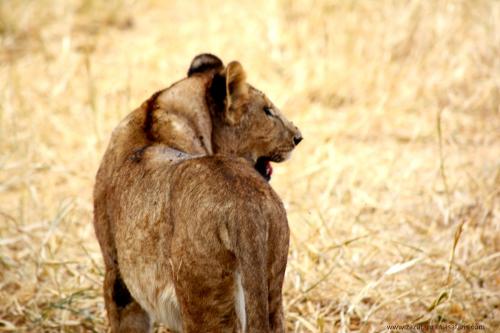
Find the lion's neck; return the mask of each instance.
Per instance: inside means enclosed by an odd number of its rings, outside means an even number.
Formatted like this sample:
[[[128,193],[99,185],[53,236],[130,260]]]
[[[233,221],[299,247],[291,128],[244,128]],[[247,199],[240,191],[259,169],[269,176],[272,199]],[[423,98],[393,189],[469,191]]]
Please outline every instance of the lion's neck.
[[[258,158],[253,153],[251,147],[247,147],[242,144],[247,141],[239,135],[240,131],[238,126],[228,126],[224,124],[222,119],[216,119],[213,123],[212,141],[214,153],[225,155],[242,157],[253,162]]]

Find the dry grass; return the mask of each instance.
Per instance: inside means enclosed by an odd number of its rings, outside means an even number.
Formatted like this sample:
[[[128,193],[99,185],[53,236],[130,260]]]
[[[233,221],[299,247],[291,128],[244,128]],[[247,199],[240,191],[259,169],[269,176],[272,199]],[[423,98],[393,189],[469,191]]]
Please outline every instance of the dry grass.
[[[254,0],[241,3],[224,1],[97,1],[1,0],[0,11],[0,331],[31,332],[105,331],[106,324],[101,289],[103,263],[93,234],[91,194],[94,176],[110,133],[119,120],[153,92],[184,76],[193,55],[208,50],[227,60],[239,59],[246,67],[251,82],[266,92],[303,131],[305,139],[290,162],[276,166],[272,183],[287,205],[292,236],[285,291],[288,326],[291,332],[387,332],[386,324],[482,324],[485,332],[498,332],[500,326],[500,1],[341,1],[268,1]]]

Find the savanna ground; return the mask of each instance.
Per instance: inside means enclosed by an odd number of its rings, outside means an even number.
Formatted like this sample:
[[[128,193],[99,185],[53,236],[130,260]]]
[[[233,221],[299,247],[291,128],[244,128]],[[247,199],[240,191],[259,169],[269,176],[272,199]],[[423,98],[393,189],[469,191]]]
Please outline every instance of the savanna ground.
[[[284,293],[288,327],[290,332],[388,332],[387,324],[447,324],[433,331],[453,331],[452,324],[474,325],[478,332],[498,332],[500,325],[500,1],[340,1],[184,1],[0,0],[0,331],[23,332],[102,332],[107,329],[101,289],[103,265],[92,227],[92,189],[95,174],[111,131],[121,118],[156,91],[185,76],[191,58],[201,52],[213,52],[227,62],[238,58],[246,68],[250,82],[264,91],[302,129],[305,139],[289,162],[277,165],[271,183],[286,203],[292,235]],[[403,331],[419,332],[407,326]]]

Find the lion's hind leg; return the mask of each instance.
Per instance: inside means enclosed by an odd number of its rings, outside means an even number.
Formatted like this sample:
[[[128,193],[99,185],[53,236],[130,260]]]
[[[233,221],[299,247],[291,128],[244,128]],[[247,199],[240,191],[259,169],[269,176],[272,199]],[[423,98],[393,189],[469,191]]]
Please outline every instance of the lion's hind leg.
[[[111,328],[111,332],[116,333],[147,333],[151,332],[151,321],[148,314],[141,307],[132,297],[121,277],[117,268],[107,268],[105,273],[104,292],[105,303],[109,322]]]
[[[172,243],[172,252],[171,261],[175,291],[181,312],[183,333],[215,332],[226,333],[238,332],[238,320],[235,302],[237,290],[236,285],[236,261],[233,255],[222,247],[216,232],[211,228],[217,224],[213,223],[202,223],[207,229],[198,231],[205,236],[200,239],[192,239],[190,229],[186,227],[194,221],[190,223],[179,223],[176,229],[177,234]]]

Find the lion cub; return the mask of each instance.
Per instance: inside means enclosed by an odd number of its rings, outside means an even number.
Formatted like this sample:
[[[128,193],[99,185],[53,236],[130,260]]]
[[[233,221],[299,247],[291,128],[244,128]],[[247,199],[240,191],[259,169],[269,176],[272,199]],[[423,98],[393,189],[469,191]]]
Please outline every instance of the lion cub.
[[[238,62],[231,62],[225,67],[220,59],[210,54],[202,54],[193,59],[186,78],[155,94],[124,119],[114,131],[96,177],[94,192],[94,227],[103,254],[105,266],[104,299],[112,332],[149,332],[154,321],[162,322],[173,332],[285,332],[282,299],[282,286],[287,260],[289,232],[285,210],[279,198],[267,182],[273,172],[269,162],[285,161],[302,138],[299,130],[288,121],[263,93],[246,83],[244,70]]]

